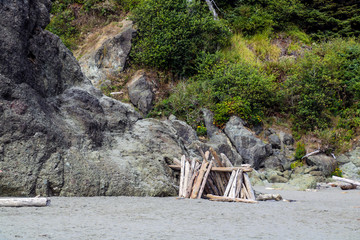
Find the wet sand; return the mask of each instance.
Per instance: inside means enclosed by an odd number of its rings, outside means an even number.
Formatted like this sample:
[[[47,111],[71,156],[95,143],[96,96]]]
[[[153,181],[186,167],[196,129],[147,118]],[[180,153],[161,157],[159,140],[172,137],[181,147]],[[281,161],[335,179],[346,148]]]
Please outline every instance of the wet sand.
[[[264,188],[254,187],[258,191],[270,193],[280,193],[284,198],[296,200],[296,202],[282,202],[268,201],[255,204],[214,202],[206,200],[197,200],[169,198],[131,197],[56,198],[51,198],[51,206],[40,208],[0,208],[0,240],[24,239],[28,240],[57,239],[61,240],[74,239],[78,240],[119,239],[288,239],[337,239],[348,240],[360,239],[360,190],[343,191],[335,188],[320,190],[316,192],[269,190]]]

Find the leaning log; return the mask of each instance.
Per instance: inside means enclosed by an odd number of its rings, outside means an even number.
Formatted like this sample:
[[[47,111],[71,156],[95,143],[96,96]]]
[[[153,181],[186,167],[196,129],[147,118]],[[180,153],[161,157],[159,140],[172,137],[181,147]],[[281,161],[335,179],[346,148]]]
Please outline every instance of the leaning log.
[[[200,199],[202,195],[205,188],[205,186],[207,182],[208,177],[213,163],[213,161],[210,161],[208,168],[205,174],[202,182],[201,187],[199,191],[198,196],[197,198]]]
[[[200,168],[198,176],[195,181],[193,188],[192,195],[191,193],[190,198],[194,199],[197,198],[201,185],[203,178],[207,169],[207,167],[209,164],[209,162],[206,162],[205,159],[202,163],[201,168]]]
[[[348,183],[355,185],[360,186],[360,182],[349,179],[339,177],[335,176],[332,176],[332,178],[338,181],[340,181]]]
[[[50,204],[50,199],[46,198],[0,198],[0,207],[40,207],[49,206]]]
[[[249,194],[249,198],[253,200],[255,200],[256,196],[255,198],[255,194],[253,188],[252,188],[249,176],[248,177],[247,173],[245,173],[243,174],[244,178],[244,182],[246,187]]]
[[[213,201],[217,201],[230,202],[236,202],[253,203],[257,203],[257,201],[248,199],[234,198],[219,196],[214,195],[210,194],[207,194],[206,197]]]

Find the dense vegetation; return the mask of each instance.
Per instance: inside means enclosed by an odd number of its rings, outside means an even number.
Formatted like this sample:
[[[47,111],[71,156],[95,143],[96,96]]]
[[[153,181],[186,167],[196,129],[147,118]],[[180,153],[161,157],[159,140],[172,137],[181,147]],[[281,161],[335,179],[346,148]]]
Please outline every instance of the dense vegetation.
[[[319,0],[240,0],[236,1],[216,0],[216,10],[220,16],[220,20],[215,20],[204,1],[168,0],[58,0],[54,2],[52,23],[47,28],[60,36],[68,47],[75,48],[81,32],[85,31],[89,24],[78,24],[81,15],[96,16],[103,24],[120,18],[130,11],[130,18],[135,22],[138,32],[131,54],[132,67],[137,66],[149,68],[170,75],[175,86],[165,98],[159,99],[150,116],[160,116],[174,114],[198,129],[203,130],[201,108],[206,107],[215,112],[215,124],[222,128],[231,115],[237,115],[247,120],[250,125],[271,124],[274,118],[287,124],[298,139],[305,134],[311,134],[321,139],[323,144],[330,150],[343,150],[350,146],[351,140],[360,134],[360,5],[359,1]],[[74,6],[80,6],[79,10],[74,11]]]

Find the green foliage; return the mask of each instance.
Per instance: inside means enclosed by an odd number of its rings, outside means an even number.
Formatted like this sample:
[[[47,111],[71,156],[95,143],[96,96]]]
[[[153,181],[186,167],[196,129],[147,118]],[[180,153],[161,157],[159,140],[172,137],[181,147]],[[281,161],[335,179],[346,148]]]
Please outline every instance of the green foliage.
[[[273,29],[277,31],[291,30],[296,26],[303,29],[315,39],[320,39],[343,36],[360,36],[360,3],[356,0],[345,1],[331,0],[326,1],[320,0],[290,0],[243,0],[238,2],[237,5],[226,9],[224,16],[227,19],[234,31],[252,35],[263,31],[266,29]]]
[[[305,144],[301,142],[299,142],[296,144],[295,157],[294,155],[295,160],[301,160],[306,154]]]
[[[229,34],[228,30],[222,25],[221,21],[215,21],[206,7],[199,1],[194,1],[190,4],[185,0],[145,0],[137,6],[133,13],[132,20],[134,20],[138,28],[137,35],[131,55],[136,63],[145,65],[163,70],[171,71],[179,75],[188,76],[196,72],[194,66],[199,55],[202,51],[211,53],[216,51],[219,47],[223,46],[227,43]]]
[[[295,169],[295,168],[304,166],[304,165],[303,161],[299,160],[297,160],[293,162],[290,164],[291,169]]]
[[[297,167],[301,167],[305,164],[304,163],[302,159],[306,154],[305,144],[301,142],[297,142],[296,146],[295,155],[294,154],[295,161],[291,163],[291,169],[293,169]]]
[[[214,116],[214,120],[216,125],[220,127],[222,127],[229,120],[231,116],[236,115],[240,117],[245,120],[253,120],[252,122],[256,122],[253,119],[249,119],[252,117],[251,112],[250,104],[246,101],[242,100],[241,97],[234,97],[226,101],[224,101],[219,103],[215,105]],[[255,119],[259,121],[260,121],[260,118]]]
[[[76,49],[82,34],[86,33],[90,29],[94,27],[99,27],[99,25],[108,23],[115,20],[119,19],[123,11],[128,11],[134,7],[140,0],[111,0],[107,1],[99,0],[55,0],[53,2],[51,11],[52,17],[50,24],[48,25],[46,29],[60,37],[63,42],[71,51]]]
[[[343,177],[342,170],[338,167],[334,168],[336,169],[330,174],[333,176]]]
[[[76,39],[77,39],[79,35],[79,31],[76,26],[72,23],[75,18],[74,14],[71,10],[67,9],[60,14],[54,16],[49,24],[46,29],[51,32],[59,36],[64,44],[70,49],[71,49],[75,48],[76,44]],[[63,8],[59,6],[59,9]]]
[[[207,130],[205,126],[201,125],[199,125],[198,127],[197,125],[196,132],[198,136],[206,136],[207,134]]]
[[[303,130],[326,129],[331,124],[330,120],[332,116],[341,115],[344,120],[351,115],[355,117],[353,123],[357,128],[358,120],[358,112],[356,107],[360,99],[359,93],[360,89],[360,44],[352,40],[346,41],[339,39],[313,46],[313,50],[306,53],[304,57],[299,60],[291,75],[288,80],[284,85],[285,96],[287,97],[287,102],[293,103],[290,107],[294,117],[294,129],[298,131]],[[340,124],[345,128],[346,121],[342,120]]]

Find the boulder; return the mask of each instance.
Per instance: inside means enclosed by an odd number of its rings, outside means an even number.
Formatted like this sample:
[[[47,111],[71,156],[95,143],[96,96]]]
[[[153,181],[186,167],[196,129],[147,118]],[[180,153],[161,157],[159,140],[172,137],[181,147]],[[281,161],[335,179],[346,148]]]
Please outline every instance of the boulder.
[[[345,164],[350,162],[354,164],[356,167],[360,167],[360,147],[358,147],[353,150],[341,155],[337,158],[337,160],[339,163],[340,164]]]
[[[360,167],[357,167],[353,162],[349,162],[340,166],[340,171],[341,169],[344,178],[345,178],[354,179],[352,180],[360,179]]]
[[[282,172],[274,170],[267,170],[265,174],[267,180],[271,183],[284,183],[288,182],[288,178],[286,178]]]
[[[253,133],[244,127],[243,122],[239,117],[232,116],[226,125],[225,132],[227,136],[235,147],[245,163],[250,164],[256,169],[258,169],[260,165],[266,157],[271,156],[272,152],[271,146],[266,144],[259,139],[255,137]]]
[[[272,148],[276,149],[280,149],[281,147],[281,142],[279,137],[275,134],[271,134],[268,138],[269,143],[271,144]]]
[[[155,99],[155,95],[153,91],[152,90],[152,85],[147,81],[147,77],[144,73],[140,73],[138,72],[132,79],[128,85],[128,91],[131,103],[140,110],[143,114],[147,114],[152,108],[154,99]]]
[[[308,174],[303,174],[305,175],[292,175],[291,178],[288,183],[288,187],[285,187],[285,189],[303,190],[316,188],[317,180],[317,178]]]
[[[337,167],[337,163],[335,159],[324,154],[319,154],[317,155],[309,156],[306,161],[309,166],[318,166],[320,171],[322,171],[324,175],[325,176],[331,176],[331,174],[335,169]]]
[[[131,41],[135,32],[132,21],[125,20],[119,23],[114,23],[108,26],[100,33],[94,33],[97,35],[88,38],[94,38],[85,45],[78,54],[80,57],[79,62],[84,73],[87,78],[90,79],[94,86],[99,86],[112,74],[123,71],[125,66],[126,60],[131,49]]]

